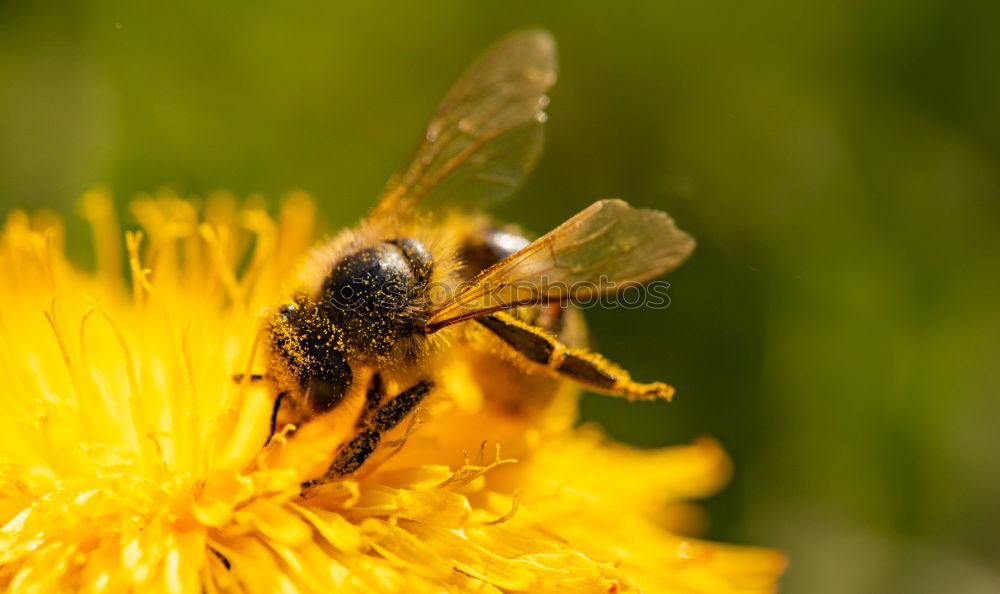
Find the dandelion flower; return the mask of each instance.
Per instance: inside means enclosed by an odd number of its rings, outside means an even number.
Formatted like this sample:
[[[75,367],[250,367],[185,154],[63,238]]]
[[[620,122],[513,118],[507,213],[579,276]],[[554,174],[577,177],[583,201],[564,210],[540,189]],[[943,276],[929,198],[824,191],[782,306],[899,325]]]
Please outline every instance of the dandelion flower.
[[[417,412],[417,421],[385,445],[358,475],[324,485],[314,496],[302,497],[299,483],[318,474],[345,436],[318,420],[292,435],[280,431],[265,449],[273,397],[262,385],[234,383],[232,375],[252,365],[261,309],[281,296],[283,283],[313,242],[314,207],[304,195],[291,195],[274,220],[259,203],[240,206],[228,195],[210,196],[201,206],[168,194],[136,200],[130,210],[142,229],[122,236],[108,196],[93,191],[82,198],[81,209],[95,236],[96,272],[83,272],[66,261],[62,224],[52,213],[9,214],[0,239],[0,376],[5,394],[0,434],[0,586],[11,592],[89,591],[250,592],[336,591],[349,592],[770,592],[785,558],[774,551],[714,544],[679,535],[692,523],[687,500],[714,492],[725,479],[729,463],[717,443],[706,438],[684,446],[646,452],[610,443],[593,428],[574,428],[575,394],[567,387],[565,397],[539,414],[498,415],[460,366],[445,370],[451,408]]]

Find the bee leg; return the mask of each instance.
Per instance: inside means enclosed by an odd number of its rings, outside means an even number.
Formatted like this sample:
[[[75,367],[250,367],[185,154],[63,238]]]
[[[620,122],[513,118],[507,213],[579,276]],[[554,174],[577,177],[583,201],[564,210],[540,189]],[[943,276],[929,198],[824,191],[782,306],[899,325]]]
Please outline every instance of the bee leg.
[[[365,401],[356,422],[356,429],[362,429],[367,425],[372,416],[377,410],[385,394],[385,388],[380,374],[377,371],[372,377],[365,396]]]
[[[394,428],[413,411],[431,389],[432,382],[422,381],[393,397],[375,411],[364,428],[341,449],[325,474],[319,478],[302,483],[303,490],[352,473],[358,469],[369,457],[374,452],[380,441],[383,433]]]
[[[673,395],[673,387],[659,382],[644,384],[633,381],[626,371],[597,353],[584,349],[570,348],[541,328],[524,323],[507,314],[499,313],[477,318],[476,322],[499,338],[540,370],[559,378],[569,380],[591,390],[632,399],[650,400],[659,398],[668,399]]]
[[[370,427],[380,432],[385,432],[394,428],[411,413],[433,387],[433,383],[425,380],[418,383],[390,399],[376,411],[369,423]]]
[[[288,395],[288,391],[282,391],[276,395],[270,419],[270,429],[266,440],[263,447],[266,447],[271,441],[276,430],[276,425],[279,412],[282,403]],[[235,384],[242,384],[245,378],[249,383],[255,383],[266,380],[266,376],[259,374],[251,374],[248,378],[242,373],[238,373],[231,376]]]
[[[276,427],[278,415],[282,402],[287,398],[289,393],[286,391],[282,391],[276,395],[270,419],[270,428],[267,440],[264,445],[265,448],[271,441],[276,430]]]

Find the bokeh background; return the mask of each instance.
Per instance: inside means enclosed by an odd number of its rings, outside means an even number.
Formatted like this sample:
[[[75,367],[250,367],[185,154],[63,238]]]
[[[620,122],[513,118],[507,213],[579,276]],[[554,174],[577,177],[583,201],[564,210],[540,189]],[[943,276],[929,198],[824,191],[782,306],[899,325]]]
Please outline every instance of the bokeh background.
[[[276,198],[297,187],[316,195],[330,228],[355,222],[363,214],[389,175],[404,162],[438,98],[478,52],[508,30],[531,25],[548,26],[561,44],[561,80],[552,94],[546,156],[517,199],[497,209],[498,216],[542,232],[597,198],[615,196],[668,211],[701,242],[694,258],[672,276],[670,309],[592,311],[589,318],[602,350],[645,379],[665,379],[679,387],[675,403],[640,405],[589,396],[583,414],[602,423],[612,435],[647,447],[676,443],[709,433],[723,442],[736,462],[732,484],[707,503],[710,538],[780,547],[791,553],[787,592],[1000,592],[1000,403],[1000,232],[1000,2],[967,0],[929,2],[893,0],[615,3],[591,2],[250,3],[18,2],[0,1],[0,207],[50,207],[72,215],[77,195],[98,183],[111,189],[119,201],[166,186],[197,195],[220,188]],[[87,263],[85,227],[69,228],[79,261]]]

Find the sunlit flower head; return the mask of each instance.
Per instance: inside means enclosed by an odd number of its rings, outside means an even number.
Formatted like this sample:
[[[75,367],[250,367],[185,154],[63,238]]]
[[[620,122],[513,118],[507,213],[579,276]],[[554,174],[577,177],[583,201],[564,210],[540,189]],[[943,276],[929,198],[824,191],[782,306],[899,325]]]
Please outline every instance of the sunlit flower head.
[[[351,419],[336,411],[299,428],[283,427],[266,448],[273,397],[265,384],[233,381],[259,364],[261,312],[278,298],[314,240],[314,207],[304,194],[289,195],[275,219],[253,201],[240,207],[229,195],[212,195],[200,205],[168,194],[133,201],[130,214],[141,229],[123,235],[108,196],[93,191],[81,199],[81,211],[93,230],[95,262],[91,273],[67,262],[61,221],[49,212],[9,214],[0,243],[0,382],[5,394],[0,433],[0,585],[12,592],[96,591],[581,592],[771,592],[784,565],[784,556],[773,551],[715,544],[687,537],[699,518],[686,500],[715,492],[728,475],[728,460],[715,441],[705,438],[686,446],[649,451],[609,443],[594,427],[575,427],[576,393],[568,387],[541,408],[492,402],[473,378],[474,357],[455,357],[441,372],[443,397],[427,404],[386,439],[360,472],[303,496],[299,484],[322,473],[352,428]]]

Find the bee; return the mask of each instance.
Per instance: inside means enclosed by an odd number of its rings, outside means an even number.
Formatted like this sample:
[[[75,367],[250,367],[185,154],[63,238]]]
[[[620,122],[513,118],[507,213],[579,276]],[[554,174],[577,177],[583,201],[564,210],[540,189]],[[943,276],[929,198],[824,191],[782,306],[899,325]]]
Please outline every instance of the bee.
[[[303,484],[305,488],[352,474],[373,454],[386,433],[404,421],[435,388],[435,363],[449,356],[465,356],[473,333],[491,336],[492,346],[478,353],[527,376],[572,382],[591,390],[634,399],[669,398],[674,389],[664,383],[634,382],[626,371],[585,347],[573,303],[600,297],[630,284],[646,282],[676,267],[690,255],[695,242],[663,212],[636,209],[621,200],[600,200],[532,242],[517,230],[498,226],[473,208],[508,197],[540,158],[548,90],[556,80],[557,63],[554,39],[546,30],[528,30],[503,38],[473,63],[440,103],[409,166],[391,179],[369,215],[356,228],[345,230],[310,252],[299,287],[265,316],[266,373],[253,379],[270,381],[276,394],[271,434],[280,418],[298,424],[352,402],[360,401],[353,433],[341,446],[324,474]],[[506,395],[509,402],[538,395],[530,393]]]

